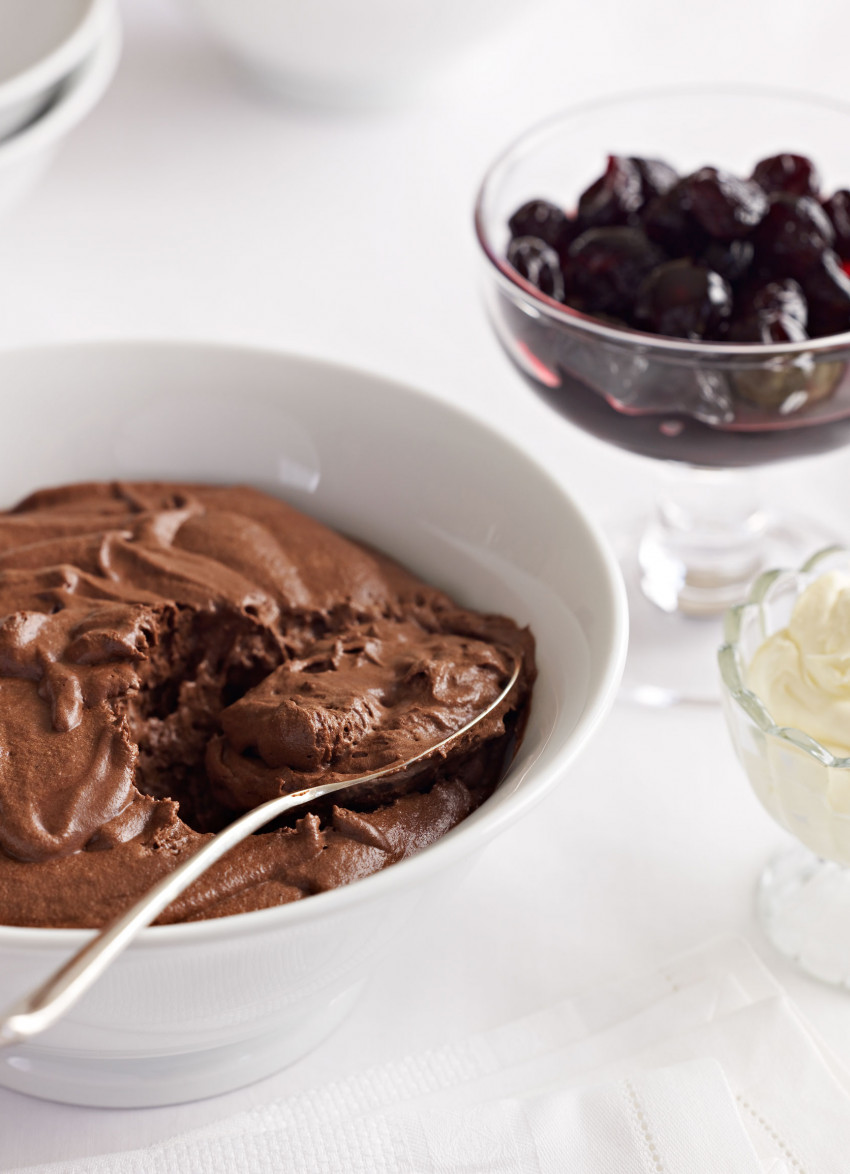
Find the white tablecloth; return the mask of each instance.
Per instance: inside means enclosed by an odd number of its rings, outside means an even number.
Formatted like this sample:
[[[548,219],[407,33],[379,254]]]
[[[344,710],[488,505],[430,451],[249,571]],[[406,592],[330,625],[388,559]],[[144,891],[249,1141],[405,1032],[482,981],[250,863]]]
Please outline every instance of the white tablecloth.
[[[846,58],[850,13],[840,0],[813,0],[806,16],[789,0],[719,0],[705,8],[666,0],[543,5],[505,44],[501,70],[471,67],[427,102],[377,113],[324,113],[278,105],[242,87],[174,0],[125,0],[125,58],[103,103],[69,140],[37,191],[0,229],[0,345],[101,337],[193,337],[258,342],[360,365],[420,386],[481,413],[535,453],[603,524],[623,507],[652,500],[652,466],[600,445],[556,419],[523,388],[491,337],[478,298],[478,259],[471,229],[471,206],[478,177],[500,146],[532,120],[584,97],[660,83],[745,80],[850,97]],[[301,1064],[271,1080],[211,1102],[139,1112],[86,1110],[37,1102],[0,1089],[0,1169],[145,1145],[306,1086],[523,1016],[596,979],[645,968],[716,935],[740,934],[752,943],[809,1020],[850,1066],[850,997],[792,972],[761,939],[752,912],[753,884],[767,856],[787,841],[751,796],[714,707],[648,711],[620,703],[560,788],[487,850],[455,899],[450,920],[434,920],[376,976],[344,1028]],[[850,529],[846,500],[847,452],[763,475],[766,493]]]

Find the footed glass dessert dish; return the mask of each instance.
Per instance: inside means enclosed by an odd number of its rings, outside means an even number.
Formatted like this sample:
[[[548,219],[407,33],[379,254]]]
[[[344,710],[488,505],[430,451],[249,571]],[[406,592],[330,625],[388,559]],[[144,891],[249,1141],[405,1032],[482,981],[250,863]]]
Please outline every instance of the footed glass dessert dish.
[[[608,524],[630,589],[631,641],[623,690],[648,704],[718,700],[713,665],[720,616],[767,566],[792,565],[835,538],[815,522],[784,516],[754,490],[751,469],[826,452],[850,442],[850,112],[839,104],[774,92],[694,90],[628,96],[567,111],[526,132],[498,158],[482,181],[474,223],[485,264],[484,303],[498,341],[526,384],[566,420],[598,439],[652,461],[674,477],[651,518],[633,519],[626,504]],[[627,504],[629,465],[624,461],[622,501]]]
[[[744,603],[730,610],[725,617],[725,641],[718,653],[723,711],[735,749],[758,798],[775,820],[800,842],[772,859],[761,875],[757,892],[757,914],[764,932],[778,950],[810,974],[830,983],[850,986],[850,726],[846,729],[847,747],[834,741],[850,705],[850,627],[850,550],[834,546],[817,553],[797,570],[772,570],[759,576]],[[789,722],[796,715],[800,727]]]

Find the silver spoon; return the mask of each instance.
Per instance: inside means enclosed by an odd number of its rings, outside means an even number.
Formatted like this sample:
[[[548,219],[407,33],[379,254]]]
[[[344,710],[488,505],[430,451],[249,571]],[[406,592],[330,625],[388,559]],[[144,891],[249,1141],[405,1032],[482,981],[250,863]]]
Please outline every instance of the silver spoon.
[[[0,1016],[0,1048],[25,1041],[53,1025],[74,1005],[142,929],[147,926],[178,896],[209,867],[245,838],[278,816],[305,803],[404,771],[420,760],[443,749],[486,717],[504,701],[518,679],[520,664],[518,660],[507,685],[487,708],[456,731],[412,757],[356,778],[316,785],[272,799],[247,812],[209,840],[187,860],[166,876],[125,912],[112,921],[76,953],[36,990],[18,1000]]]

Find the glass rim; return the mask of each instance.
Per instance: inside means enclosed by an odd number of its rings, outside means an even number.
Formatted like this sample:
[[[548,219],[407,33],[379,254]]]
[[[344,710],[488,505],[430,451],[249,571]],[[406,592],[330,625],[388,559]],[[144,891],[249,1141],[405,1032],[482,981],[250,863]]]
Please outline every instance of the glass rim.
[[[474,202],[473,223],[479,245],[501,284],[514,294],[518,293],[549,318],[605,341],[622,345],[639,345],[642,351],[656,357],[680,358],[689,357],[698,360],[732,358],[767,359],[784,356],[818,355],[831,357],[850,350],[850,331],[794,343],[728,343],[681,339],[643,332],[633,328],[612,326],[551,298],[521,276],[493,246],[486,225],[486,210],[492,193],[509,167],[572,119],[609,108],[641,101],[703,96],[753,98],[770,98],[806,104],[846,115],[850,131],[850,104],[827,96],[783,88],[738,85],[714,86],[697,84],[692,86],[659,87],[628,91],[571,106],[537,121],[515,136],[488,167],[479,185]]]
[[[755,579],[745,600],[727,611],[723,620],[723,643],[718,650],[717,656],[722,686],[731,700],[764,734],[801,751],[824,767],[833,769],[850,770],[850,756],[835,755],[819,741],[798,728],[777,725],[764,701],[745,685],[742,658],[739,640],[742,626],[747,614],[755,610],[760,612],[774,585],[818,572],[823,563],[837,555],[845,556],[850,560],[850,548],[839,543],[818,550],[798,568],[777,568],[765,571]]]

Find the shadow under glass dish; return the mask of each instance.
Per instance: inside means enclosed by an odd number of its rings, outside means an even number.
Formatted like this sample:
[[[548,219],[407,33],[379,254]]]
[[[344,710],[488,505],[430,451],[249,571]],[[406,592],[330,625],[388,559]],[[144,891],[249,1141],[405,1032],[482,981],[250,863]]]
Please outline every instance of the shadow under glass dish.
[[[546,297],[507,264],[508,219],[527,199],[542,198],[569,209],[602,170],[607,154],[664,159],[683,175],[710,164],[746,177],[759,159],[784,151],[809,155],[821,169],[825,193],[850,185],[850,107],[778,92],[693,90],[639,95],[598,103],[559,115],[526,133],[497,160],[482,182],[475,211],[476,232],[485,257],[484,299],[489,319],[506,354],[532,390],[564,418],[596,438],[658,463],[670,484],[651,519],[614,519],[612,530],[629,587],[632,640],[624,680],[625,695],[649,704],[718,700],[713,668],[718,615],[742,598],[749,582],[768,565],[794,564],[834,538],[815,523],[782,516],[759,500],[749,469],[826,452],[850,442],[850,334],[780,345],[691,342],[609,325]]]

